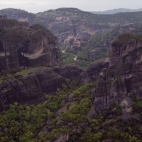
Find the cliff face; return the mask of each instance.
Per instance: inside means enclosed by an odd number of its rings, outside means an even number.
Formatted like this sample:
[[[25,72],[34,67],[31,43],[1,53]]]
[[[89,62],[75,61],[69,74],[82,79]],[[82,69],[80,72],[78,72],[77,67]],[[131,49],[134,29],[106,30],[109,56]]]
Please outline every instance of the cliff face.
[[[108,69],[103,69],[100,73],[97,83],[97,87],[92,91],[92,95],[95,108],[96,111],[100,113],[105,110],[110,109],[114,106],[117,105],[121,105],[122,109],[122,112],[127,113],[131,111],[131,101],[136,98],[138,97],[142,97],[142,75],[141,70],[142,70],[141,66],[142,62],[142,37],[127,33],[125,33],[117,37],[111,44],[110,53],[110,58],[109,65]]]
[[[51,66],[61,65],[62,61],[60,51],[58,47],[58,42],[56,37],[49,31],[45,28],[39,25],[33,25],[29,27],[27,23],[25,22],[19,22],[15,20],[4,19],[0,19],[0,28],[1,30],[0,35],[1,33],[0,40],[0,58],[2,59],[1,68],[8,70],[13,70],[11,69],[30,67],[38,66],[42,65]]]
[[[44,98],[45,94],[51,94],[49,93],[55,94],[58,88],[62,88],[62,84],[66,84],[68,87],[67,79],[77,78],[82,70],[79,68],[73,65],[64,66],[60,67],[62,64],[61,54],[58,45],[58,41],[56,37],[49,31],[41,25],[35,25],[29,26],[27,22],[19,22],[16,20],[11,19],[7,19],[2,17],[0,20],[0,111],[6,110],[11,103],[18,102],[24,104],[36,103],[41,102]]]
[[[58,88],[62,88],[62,85],[65,84],[69,87],[69,85],[67,82],[68,79],[73,79],[78,77],[82,70],[82,69],[79,68],[73,65],[67,65],[69,66],[61,67],[50,68],[48,67],[39,67],[26,69],[16,73],[17,74],[12,75],[8,75],[0,78],[0,111],[6,110],[9,105],[15,102],[17,102],[23,104],[31,104],[38,103],[44,100],[45,94],[55,94]],[[69,73],[68,75],[68,71],[70,71]]]
[[[78,83],[85,84],[92,82],[94,82],[94,80],[97,80],[100,72],[103,70],[101,69],[108,68],[109,64],[109,58],[105,58],[103,59],[98,60],[91,64],[85,69],[83,70],[79,76],[78,81]]]

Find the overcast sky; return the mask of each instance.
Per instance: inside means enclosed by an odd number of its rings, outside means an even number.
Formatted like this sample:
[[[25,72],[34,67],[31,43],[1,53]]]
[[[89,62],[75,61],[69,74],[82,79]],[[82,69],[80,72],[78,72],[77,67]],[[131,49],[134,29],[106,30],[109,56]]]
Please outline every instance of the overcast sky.
[[[12,8],[23,9],[27,11],[35,13],[45,11],[50,9],[54,9],[64,7],[73,7],[78,8],[85,11],[101,11],[113,9],[118,8],[124,8],[135,9],[142,8],[142,0],[0,0],[0,9],[8,8]]]

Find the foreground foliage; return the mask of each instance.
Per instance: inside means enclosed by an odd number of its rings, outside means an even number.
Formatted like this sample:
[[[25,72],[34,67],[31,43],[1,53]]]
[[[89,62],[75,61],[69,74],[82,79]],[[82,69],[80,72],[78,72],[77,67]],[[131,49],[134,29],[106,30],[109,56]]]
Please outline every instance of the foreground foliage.
[[[5,111],[0,114],[0,142],[44,142],[48,140],[52,142],[58,139],[61,135],[68,134],[68,142],[104,142],[108,139],[112,140],[116,142],[141,142],[142,138],[142,119],[141,112],[142,110],[141,103],[142,99],[138,98],[133,102],[133,107],[134,113],[127,121],[121,118],[121,111],[119,106],[118,109],[119,111],[113,114],[106,112],[101,115],[96,115],[96,118],[91,119],[86,116],[92,105],[91,90],[95,87],[95,83],[90,83],[85,85],[79,86],[75,86],[68,88],[63,84],[63,90],[59,90],[55,95],[46,95],[45,101],[39,104],[35,105],[19,105],[17,102],[10,106],[9,110]],[[69,99],[69,96],[73,97]]]

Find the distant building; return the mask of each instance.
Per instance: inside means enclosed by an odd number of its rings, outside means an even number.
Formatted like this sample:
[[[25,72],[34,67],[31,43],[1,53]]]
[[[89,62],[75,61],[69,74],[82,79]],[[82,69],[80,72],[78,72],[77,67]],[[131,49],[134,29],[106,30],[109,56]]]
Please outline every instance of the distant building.
[[[80,46],[81,44],[80,40],[78,39],[74,41],[73,45],[76,46]]]

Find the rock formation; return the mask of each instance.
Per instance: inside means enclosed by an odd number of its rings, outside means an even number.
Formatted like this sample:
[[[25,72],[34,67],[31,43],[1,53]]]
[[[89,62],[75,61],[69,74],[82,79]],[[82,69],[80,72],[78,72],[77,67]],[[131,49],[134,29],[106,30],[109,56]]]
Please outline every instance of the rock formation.
[[[96,61],[91,64],[85,69],[81,73],[78,79],[78,83],[82,83],[85,84],[91,82],[93,82],[97,80],[99,75],[103,68],[108,68],[109,64],[109,58],[103,58],[105,59],[101,59],[97,61]]]
[[[117,37],[113,42],[112,40],[110,51],[110,57],[109,66],[106,70],[106,68],[102,69],[98,78],[97,84],[96,88],[92,91],[93,103],[95,107],[96,112],[100,113],[106,110],[110,109],[116,105],[121,105],[123,113],[129,113],[127,112],[132,111],[131,108],[131,101],[137,97],[142,97],[142,78],[141,74],[142,54],[142,37],[127,33],[125,33]]]
[[[1,28],[0,37],[0,56],[2,63],[0,64],[1,68],[5,69],[6,70],[10,70],[18,68],[22,68],[38,66],[44,65],[47,66],[52,66],[61,65],[62,61],[60,51],[58,47],[58,42],[57,37],[55,37],[52,33],[42,26],[38,25],[33,25],[29,27],[27,22],[18,22],[17,20],[5,19],[0,19],[0,30]]]
[[[44,98],[45,94],[56,93],[57,89],[62,87],[63,83],[67,85],[67,79],[77,78],[82,70],[74,65],[69,65],[65,67],[60,65],[63,65],[60,51],[58,47],[58,41],[56,37],[48,30],[42,26],[37,24],[31,26],[26,22],[19,22],[16,20],[11,19],[7,19],[2,17],[0,20],[0,111],[7,109],[10,104],[15,102],[24,103],[36,103],[41,102]]]
[[[69,64],[71,65],[67,65],[62,67],[56,67],[55,66],[54,71],[63,77],[67,79],[69,79],[76,78],[76,80],[82,71],[82,69],[72,64]]]
[[[68,86],[67,80],[70,79],[77,78],[81,72],[83,70],[73,65],[69,65],[67,66],[51,68],[47,67],[43,67],[33,68],[33,72],[31,69],[26,69],[19,72],[13,75],[9,76],[5,76],[4,78],[0,78],[0,111],[7,109],[8,106],[12,103],[17,102],[23,104],[32,104],[40,102],[44,100],[45,93],[46,94],[55,94],[58,88],[62,88],[62,85],[65,84]]]

